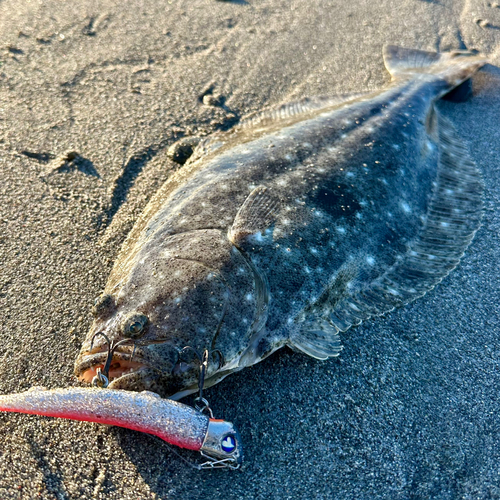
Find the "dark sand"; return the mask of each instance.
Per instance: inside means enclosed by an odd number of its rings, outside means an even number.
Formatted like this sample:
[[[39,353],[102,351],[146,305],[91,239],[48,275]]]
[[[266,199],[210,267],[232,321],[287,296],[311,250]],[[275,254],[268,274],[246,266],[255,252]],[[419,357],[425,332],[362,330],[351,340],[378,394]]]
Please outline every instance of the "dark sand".
[[[365,1],[217,0],[45,1],[0,1],[0,264],[0,393],[19,391],[36,385],[63,387],[74,385],[73,362],[91,321],[90,305],[103,288],[120,244],[148,199],[177,166],[166,157],[166,148],[183,135],[227,128],[244,114],[300,97],[378,89],[390,81],[380,54],[384,43],[434,50],[476,48],[492,61],[474,80],[474,98],[463,104],[441,103],[442,112],[452,120],[484,174],[486,185],[484,223],[459,266],[439,287],[410,306],[352,329],[343,336],[344,349],[340,358],[321,363],[285,349],[206,392],[217,415],[238,424],[246,447],[246,462],[242,471],[195,471],[184,464],[158,441],[133,431],[23,415],[0,415],[0,499],[90,499],[201,498],[470,499],[500,498],[500,339],[499,246],[500,168],[500,8],[485,0],[393,0]],[[202,105],[199,98],[209,90],[225,99],[225,108]],[[68,165],[57,156],[75,150],[82,156]]]

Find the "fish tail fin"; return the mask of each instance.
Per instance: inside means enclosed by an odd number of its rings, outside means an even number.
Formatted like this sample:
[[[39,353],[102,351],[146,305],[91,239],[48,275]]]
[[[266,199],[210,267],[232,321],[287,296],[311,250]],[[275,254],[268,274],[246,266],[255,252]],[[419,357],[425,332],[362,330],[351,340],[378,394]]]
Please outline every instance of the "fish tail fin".
[[[394,80],[418,74],[433,74],[445,81],[449,84],[449,88],[442,93],[445,94],[468,79],[488,61],[484,58],[470,51],[454,51],[439,53],[421,50],[404,48],[392,45],[386,45],[383,50],[384,63]]]

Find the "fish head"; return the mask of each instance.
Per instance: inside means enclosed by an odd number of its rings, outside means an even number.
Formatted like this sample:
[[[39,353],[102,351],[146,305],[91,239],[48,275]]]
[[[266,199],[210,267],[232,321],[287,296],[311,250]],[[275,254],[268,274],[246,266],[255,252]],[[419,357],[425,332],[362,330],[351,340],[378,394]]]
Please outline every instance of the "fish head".
[[[108,374],[109,388],[156,392],[165,397],[181,397],[197,390],[200,374],[200,365],[203,352],[207,349],[209,356],[205,387],[212,385],[237,369],[239,360],[247,348],[251,337],[261,325],[267,307],[262,307],[262,286],[255,278],[252,268],[243,254],[231,244],[226,235],[216,230],[204,230],[170,237],[162,245],[144,246],[131,265],[120,273],[113,271],[105,291],[96,301],[93,308],[94,320],[75,365],[75,373],[81,382],[92,383],[98,368],[103,369],[110,348],[114,348]]]

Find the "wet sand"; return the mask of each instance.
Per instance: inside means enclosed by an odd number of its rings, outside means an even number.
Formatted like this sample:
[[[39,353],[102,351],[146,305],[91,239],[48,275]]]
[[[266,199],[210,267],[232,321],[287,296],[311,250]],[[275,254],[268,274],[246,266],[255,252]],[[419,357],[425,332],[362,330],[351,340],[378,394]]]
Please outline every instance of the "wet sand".
[[[225,130],[247,113],[306,96],[339,94],[382,88],[390,79],[382,60],[382,46],[387,43],[430,50],[477,49],[492,61],[474,80],[474,97],[465,103],[440,103],[441,110],[454,124],[484,175],[486,187],[483,224],[459,267],[436,288],[409,306],[344,333],[341,358],[320,362],[284,349],[258,365],[231,376],[206,393],[217,415],[237,423],[245,445],[246,461],[240,472],[192,470],[158,441],[133,431],[24,415],[0,415],[0,499],[290,498],[351,499],[500,498],[500,427],[498,388],[500,384],[499,210],[500,206],[500,8],[494,2],[441,0],[293,2],[286,0],[95,1],[63,2],[52,0],[24,3],[8,0],[0,2],[0,315],[0,393],[20,391],[33,386],[60,387],[74,386],[73,363],[91,321],[90,305],[103,288],[121,243],[149,198],[178,166],[167,157],[167,148],[182,136]],[[203,95],[211,95],[224,105],[203,105]]]

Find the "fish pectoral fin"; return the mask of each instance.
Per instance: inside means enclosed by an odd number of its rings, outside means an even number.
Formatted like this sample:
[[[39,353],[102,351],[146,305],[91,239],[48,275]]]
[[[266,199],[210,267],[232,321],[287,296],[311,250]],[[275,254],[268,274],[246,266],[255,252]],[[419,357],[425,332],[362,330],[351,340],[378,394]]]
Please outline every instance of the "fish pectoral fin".
[[[339,355],[342,349],[339,333],[339,329],[331,323],[323,318],[314,318],[311,320],[307,320],[302,323],[298,332],[290,337],[288,344],[292,349],[300,351],[314,358],[322,360]]]
[[[231,227],[228,233],[228,238],[236,247],[240,248],[243,241],[250,236],[260,232],[262,233],[271,226],[275,219],[277,210],[279,205],[279,200],[271,195],[267,187],[261,185],[255,188],[249,195],[238,211]]]

